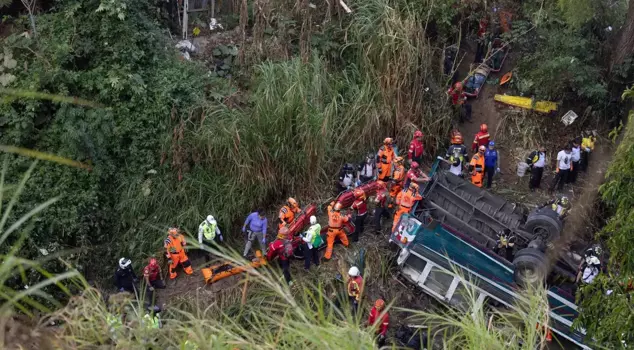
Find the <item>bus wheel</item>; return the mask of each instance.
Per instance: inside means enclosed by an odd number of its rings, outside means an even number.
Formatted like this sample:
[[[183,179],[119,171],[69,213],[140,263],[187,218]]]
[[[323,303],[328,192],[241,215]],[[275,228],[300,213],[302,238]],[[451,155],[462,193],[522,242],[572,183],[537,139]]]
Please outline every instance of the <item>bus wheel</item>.
[[[537,287],[545,281],[548,269],[545,254],[537,248],[525,248],[518,251],[515,255],[513,262],[515,268],[514,275],[515,282],[519,285],[526,288],[530,286]]]

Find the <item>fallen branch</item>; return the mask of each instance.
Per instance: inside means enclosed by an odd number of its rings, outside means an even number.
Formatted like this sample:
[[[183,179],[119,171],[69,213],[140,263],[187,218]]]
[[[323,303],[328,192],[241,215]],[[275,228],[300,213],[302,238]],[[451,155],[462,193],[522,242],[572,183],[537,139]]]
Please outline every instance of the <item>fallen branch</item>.
[[[352,12],[351,10],[343,0],[339,0],[339,3],[343,8],[346,12],[346,13],[350,13]]]

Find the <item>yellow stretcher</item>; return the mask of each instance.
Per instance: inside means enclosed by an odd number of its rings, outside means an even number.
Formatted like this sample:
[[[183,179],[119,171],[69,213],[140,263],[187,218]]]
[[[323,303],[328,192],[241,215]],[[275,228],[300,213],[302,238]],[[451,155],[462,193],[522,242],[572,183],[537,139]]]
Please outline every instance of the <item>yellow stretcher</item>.
[[[494,96],[494,100],[505,104],[513,106],[527,109],[532,110],[543,113],[549,113],[557,110],[557,105],[555,102],[545,101],[534,101],[532,98],[516,96],[504,95],[497,94]]]

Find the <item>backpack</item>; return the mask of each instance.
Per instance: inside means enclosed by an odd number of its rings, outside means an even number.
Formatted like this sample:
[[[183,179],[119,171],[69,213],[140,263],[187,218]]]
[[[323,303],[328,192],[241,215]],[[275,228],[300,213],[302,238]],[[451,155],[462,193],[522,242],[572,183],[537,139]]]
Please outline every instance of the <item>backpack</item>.
[[[293,252],[294,250],[292,244],[293,243],[289,240],[283,240],[283,248],[282,254],[287,258],[289,258],[293,256]]]
[[[315,234],[314,234],[311,244],[314,247],[312,248],[317,248],[321,246],[323,242],[323,240],[320,233],[318,232]]]

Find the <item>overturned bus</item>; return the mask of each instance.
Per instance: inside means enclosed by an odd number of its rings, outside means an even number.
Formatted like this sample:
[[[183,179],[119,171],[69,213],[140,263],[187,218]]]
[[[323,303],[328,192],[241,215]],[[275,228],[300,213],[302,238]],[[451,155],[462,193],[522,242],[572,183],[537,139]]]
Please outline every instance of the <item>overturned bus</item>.
[[[431,180],[423,190],[423,199],[411,214],[403,215],[391,235],[391,239],[400,249],[397,261],[400,274],[427,294],[448,306],[460,308],[468,302],[466,288],[476,291],[478,305],[501,306],[514,309],[521,297],[521,291],[526,284],[545,283],[548,274],[559,274],[568,277],[573,273],[568,263],[564,260],[558,270],[551,267],[556,263],[548,263],[549,249],[563,227],[557,216],[545,210],[536,210],[527,214],[522,213],[516,206],[479,188],[444,170],[436,162],[430,175]],[[591,349],[582,342],[586,333],[582,330],[572,328],[572,323],[579,313],[573,295],[567,291],[554,285],[547,285],[547,294],[550,307],[549,328],[558,340],[564,340],[584,349]],[[515,253],[512,262],[492,251],[496,233],[500,230],[509,230],[518,236]]]

